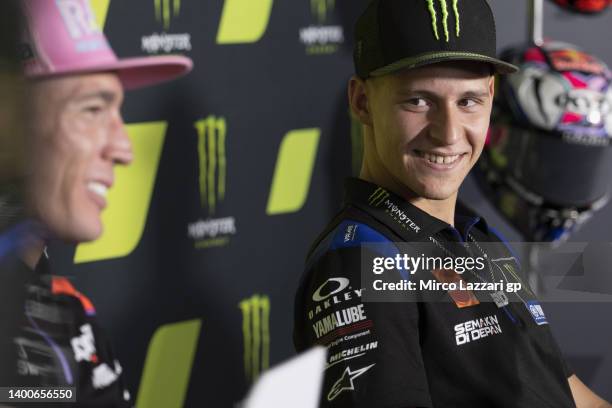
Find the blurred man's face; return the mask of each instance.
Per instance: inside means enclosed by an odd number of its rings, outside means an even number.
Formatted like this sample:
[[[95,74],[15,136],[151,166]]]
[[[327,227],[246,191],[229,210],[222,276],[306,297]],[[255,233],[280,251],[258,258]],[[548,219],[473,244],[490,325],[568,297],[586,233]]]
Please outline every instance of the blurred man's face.
[[[395,74],[369,80],[355,89],[362,88],[367,100],[367,122],[372,140],[366,140],[366,159],[371,171],[380,178],[392,180],[392,184],[407,187],[415,196],[433,200],[444,200],[456,194],[460,185],[481,154],[485,141],[490,119],[494,88],[493,78],[487,65],[478,63],[462,63],[454,62],[401,71]]]
[[[132,160],[131,145],[126,133],[120,111],[123,99],[123,89],[117,75],[112,73],[97,73],[71,76],[42,80],[32,84],[31,103],[33,107],[30,126],[30,141],[32,154],[28,159],[30,166],[28,185],[28,207],[34,217],[43,223],[54,237],[73,242],[91,241],[99,237],[102,231],[101,213],[107,204],[106,196],[114,181],[113,168],[115,164],[129,164]]]

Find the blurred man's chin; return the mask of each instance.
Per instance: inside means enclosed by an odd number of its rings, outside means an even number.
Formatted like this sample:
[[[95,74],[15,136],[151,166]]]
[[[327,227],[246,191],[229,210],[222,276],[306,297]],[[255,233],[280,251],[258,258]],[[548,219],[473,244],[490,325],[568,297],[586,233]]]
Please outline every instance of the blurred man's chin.
[[[99,226],[93,227],[91,228],[86,231],[83,231],[83,232],[76,242],[78,243],[85,242],[89,242],[97,240],[102,234],[102,229],[101,225],[97,225]]]
[[[94,241],[100,237],[102,233],[102,226],[100,220],[93,221],[89,220],[72,225],[59,235],[58,238],[63,241],[76,244]]]

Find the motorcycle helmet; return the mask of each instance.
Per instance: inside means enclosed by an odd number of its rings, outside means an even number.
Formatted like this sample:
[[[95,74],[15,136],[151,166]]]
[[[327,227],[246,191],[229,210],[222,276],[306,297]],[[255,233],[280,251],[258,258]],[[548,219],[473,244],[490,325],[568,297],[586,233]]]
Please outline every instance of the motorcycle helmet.
[[[520,71],[500,79],[490,130],[480,164],[482,186],[499,209],[526,238],[538,241],[561,241],[607,202],[612,170],[612,74],[604,62],[572,45],[560,42],[549,41],[540,46],[530,46],[510,49],[502,54],[502,58],[520,67]]]

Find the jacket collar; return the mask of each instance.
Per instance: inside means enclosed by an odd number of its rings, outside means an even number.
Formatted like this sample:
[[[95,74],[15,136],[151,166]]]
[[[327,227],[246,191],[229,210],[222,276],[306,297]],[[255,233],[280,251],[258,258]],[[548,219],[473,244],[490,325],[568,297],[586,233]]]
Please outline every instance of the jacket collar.
[[[428,241],[430,237],[444,231],[456,236],[456,239],[466,241],[468,233],[475,227],[487,233],[488,228],[485,220],[478,216],[471,210],[460,202],[457,203],[455,214],[455,227],[431,215],[415,206],[403,198],[390,191],[376,185],[357,178],[348,178],[345,184],[345,206],[354,206],[367,213],[389,228],[405,242],[421,242]]]

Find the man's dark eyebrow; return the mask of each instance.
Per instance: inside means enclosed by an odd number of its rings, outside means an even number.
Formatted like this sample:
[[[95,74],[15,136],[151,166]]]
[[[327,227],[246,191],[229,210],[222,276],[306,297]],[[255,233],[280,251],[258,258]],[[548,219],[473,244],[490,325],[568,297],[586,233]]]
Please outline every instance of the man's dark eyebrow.
[[[485,98],[490,96],[490,92],[488,91],[467,91],[461,95],[464,98]]]
[[[430,98],[437,98],[438,96],[434,93],[428,90],[424,89],[400,89],[398,93],[403,96],[422,96]]]
[[[398,91],[401,96],[421,96],[435,100],[440,98],[440,95],[437,94],[426,89],[412,89],[414,90],[406,89],[402,89]],[[461,98],[485,98],[491,95],[488,90],[477,90],[479,91],[472,90],[468,90],[461,94]]]

